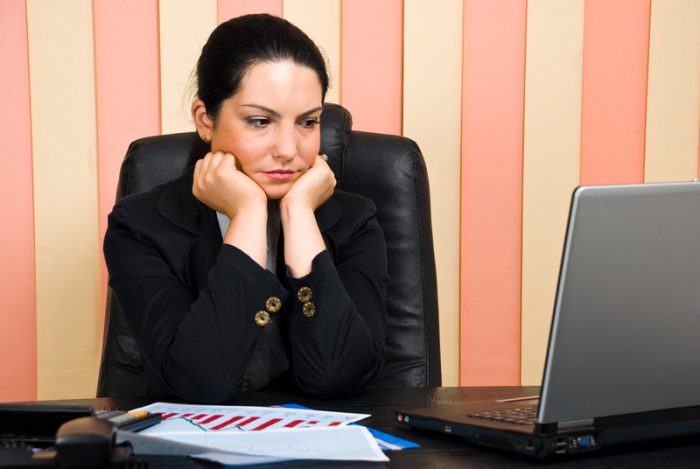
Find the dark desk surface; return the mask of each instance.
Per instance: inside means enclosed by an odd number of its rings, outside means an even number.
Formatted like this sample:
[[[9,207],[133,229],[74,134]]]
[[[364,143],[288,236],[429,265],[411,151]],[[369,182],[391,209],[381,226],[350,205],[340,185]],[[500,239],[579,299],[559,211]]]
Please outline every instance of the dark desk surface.
[[[242,393],[231,405],[268,405],[293,402],[319,409],[341,411],[369,413],[373,416],[362,423],[402,438],[419,443],[422,448],[386,453],[391,460],[386,466],[397,467],[520,467],[542,466],[541,464],[506,454],[467,445],[456,438],[407,429],[395,423],[394,410],[398,408],[428,406],[442,406],[464,401],[526,396],[536,394],[539,389],[532,387],[508,387],[472,388],[443,387],[427,389],[369,390],[357,398],[328,401],[313,400],[294,395],[269,391],[263,391]],[[700,436],[689,441],[639,446],[613,450],[582,458],[567,460],[548,465],[571,467],[700,467]],[[129,409],[152,402],[144,399],[103,399],[90,399],[54,401],[49,403],[82,404],[91,404],[97,409]],[[149,458],[149,467],[209,467],[171,458]],[[319,461],[304,463],[286,463],[275,467],[301,466],[314,467],[322,466]],[[333,466],[351,467],[360,466],[380,466],[380,463],[332,463]]]

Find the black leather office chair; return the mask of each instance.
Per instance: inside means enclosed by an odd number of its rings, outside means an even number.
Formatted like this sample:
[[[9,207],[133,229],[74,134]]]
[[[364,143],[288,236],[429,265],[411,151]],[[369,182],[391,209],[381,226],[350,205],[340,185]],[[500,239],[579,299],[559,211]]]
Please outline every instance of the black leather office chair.
[[[386,338],[387,358],[383,369],[372,385],[376,387],[413,387],[440,386],[441,379],[437,294],[427,172],[421,152],[414,142],[406,138],[351,130],[352,120],[348,111],[340,106],[327,103],[322,113],[321,152],[328,154],[328,161],[338,180],[337,188],[370,197],[376,205],[378,220],[385,233],[390,281],[387,294],[388,317]],[[184,170],[195,139],[194,132],[143,138],[131,143],[121,168],[116,199],[146,190],[178,177]],[[98,385],[97,396],[136,396],[145,394],[142,357],[128,329],[115,297],[109,290],[107,300],[103,353]]]

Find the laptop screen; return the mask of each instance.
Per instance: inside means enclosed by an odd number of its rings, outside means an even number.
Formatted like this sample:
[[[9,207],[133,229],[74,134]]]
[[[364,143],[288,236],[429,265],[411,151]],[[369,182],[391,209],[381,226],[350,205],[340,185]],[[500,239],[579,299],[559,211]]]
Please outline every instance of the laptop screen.
[[[574,192],[563,256],[543,381],[538,422],[549,423],[700,405],[700,183],[670,183],[658,184],[580,187]]]

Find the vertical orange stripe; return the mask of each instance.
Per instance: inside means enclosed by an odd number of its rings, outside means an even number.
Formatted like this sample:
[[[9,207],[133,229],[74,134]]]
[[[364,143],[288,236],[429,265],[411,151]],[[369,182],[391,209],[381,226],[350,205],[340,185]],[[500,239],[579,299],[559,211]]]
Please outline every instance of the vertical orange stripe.
[[[525,46],[526,24],[526,0],[512,0],[497,2],[486,0],[467,0],[464,5],[462,103],[461,258],[460,385],[517,385],[520,381],[521,226]]]
[[[219,24],[232,18],[246,14],[259,13],[266,13],[277,16],[282,16],[282,0],[218,0],[217,7],[217,19]]]
[[[581,141],[581,184],[621,183],[642,182],[644,178],[645,126],[650,9],[650,0],[588,0],[585,5],[583,67]]]
[[[353,129],[383,133],[400,134],[402,129],[402,94],[403,4],[402,0],[387,0],[380,2],[369,0],[342,1],[341,61],[342,87],[341,103],[353,114]]]
[[[95,46],[95,67],[96,81],[99,205],[100,247],[106,228],[107,216],[113,207],[120,166],[130,142],[138,138],[160,133],[160,97],[158,31],[158,0],[102,0],[93,2]],[[102,262],[102,294],[104,304],[106,284],[106,270]]]
[[[34,240],[31,132],[26,11],[24,0],[5,0],[0,3],[0,61],[3,65],[3,71],[0,75],[0,139],[2,143],[0,161],[0,218],[4,226],[0,230],[0,257],[3,263],[0,278],[0,371],[0,401],[25,400],[35,400],[37,395],[36,313]]]

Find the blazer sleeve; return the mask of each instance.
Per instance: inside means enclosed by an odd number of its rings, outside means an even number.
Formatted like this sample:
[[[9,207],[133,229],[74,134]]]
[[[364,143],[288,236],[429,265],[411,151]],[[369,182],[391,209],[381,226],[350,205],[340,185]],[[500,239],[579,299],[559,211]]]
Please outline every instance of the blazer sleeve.
[[[289,323],[289,330],[292,353],[292,372],[299,388],[318,397],[335,397],[359,394],[381,369],[385,358],[386,292],[388,281],[386,247],[383,233],[376,219],[374,205],[368,200],[363,218],[357,224],[346,245],[336,248],[335,262],[328,250],[322,251],[312,260],[312,271],[305,277],[296,279],[288,277],[293,297],[288,300],[295,302]]]
[[[256,312],[265,309],[265,302],[271,295],[286,301],[288,293],[275,276],[261,267],[242,251],[228,244],[223,244],[214,263],[209,272],[206,286],[195,297],[169,266],[153,243],[140,234],[130,219],[127,207],[118,203],[110,215],[104,246],[105,256],[110,276],[110,285],[115,293],[127,323],[144,357],[156,375],[177,395],[187,400],[199,402],[225,402],[234,398],[241,386],[254,343],[260,330],[254,319]]]

